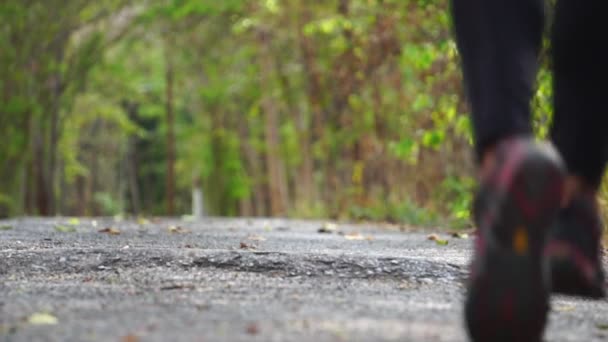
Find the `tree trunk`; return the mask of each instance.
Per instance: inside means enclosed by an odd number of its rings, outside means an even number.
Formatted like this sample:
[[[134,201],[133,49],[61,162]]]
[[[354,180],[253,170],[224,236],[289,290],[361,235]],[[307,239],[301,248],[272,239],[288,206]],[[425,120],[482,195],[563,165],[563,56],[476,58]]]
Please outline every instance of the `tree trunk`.
[[[39,125],[35,125],[35,131],[33,144],[33,174],[35,181],[35,193],[37,214],[43,216],[49,216],[51,213],[48,201],[49,197],[47,191],[48,188],[45,169],[44,156],[45,156],[42,138]]]
[[[287,211],[288,203],[287,183],[284,162],[281,156],[279,133],[279,112],[276,104],[272,96],[272,89],[274,88],[271,77],[274,75],[273,58],[270,48],[270,33],[262,30],[258,34],[258,38],[261,52],[259,59],[261,75],[261,88],[266,91],[262,96],[262,108],[265,118],[266,165],[267,163],[270,210],[271,216],[278,216],[285,215]]]
[[[133,136],[128,137],[127,147],[126,162],[129,196],[131,204],[131,208],[134,215],[140,215],[142,205],[141,202],[141,196],[137,176],[138,172],[137,147],[137,138]],[[138,117],[139,103],[126,100],[122,100],[122,106],[131,121],[136,122],[138,121]]]
[[[167,142],[166,177],[166,191],[167,215],[172,217],[175,213],[175,161],[176,155],[175,148],[174,115],[174,104],[173,100],[174,82],[174,68],[171,53],[171,46],[167,42],[166,47],[166,72],[165,76],[166,86],[166,109],[167,131]]]
[[[303,209],[308,210],[312,205],[313,200],[315,197],[315,186],[313,176],[313,165],[310,138],[310,126],[305,112],[299,109],[292,95],[293,93],[288,75],[285,74],[283,65],[278,56],[277,61],[277,71],[280,77],[282,91],[289,113],[292,113],[297,131],[298,143],[301,161],[295,173],[295,178],[290,184],[295,194],[294,201],[297,209]]]
[[[263,168],[264,166],[261,161],[261,156],[251,145],[248,141],[252,134],[250,133],[247,120],[241,120],[238,124],[239,136],[240,134],[241,151],[245,158],[247,173],[252,181],[252,192],[251,199],[244,199],[241,203],[241,214],[249,216],[266,216],[268,211],[264,197],[264,187],[260,180],[264,177]]]
[[[314,144],[321,144],[324,133],[325,127],[324,123],[326,115],[323,109],[324,98],[323,97],[323,86],[322,77],[316,64],[316,55],[314,47],[314,42],[304,34],[304,27],[310,19],[310,13],[308,9],[298,9],[301,14],[298,19],[298,38],[307,84],[306,92],[311,113],[311,123],[307,123],[303,113],[297,118],[299,131],[303,134],[300,138],[302,148],[302,165],[300,169],[300,175],[304,183],[310,184],[311,193],[305,195],[312,200],[316,199],[317,194],[313,176],[315,165],[322,165],[323,160],[315,159],[312,155],[312,151]],[[321,191],[321,195],[326,201],[328,195],[325,191]]]

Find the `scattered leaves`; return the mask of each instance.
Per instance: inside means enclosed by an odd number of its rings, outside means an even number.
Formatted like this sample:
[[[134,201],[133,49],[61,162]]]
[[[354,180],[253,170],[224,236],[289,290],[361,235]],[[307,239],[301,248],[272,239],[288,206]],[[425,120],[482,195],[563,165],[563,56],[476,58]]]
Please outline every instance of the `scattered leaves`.
[[[76,232],[76,231],[75,227],[60,225],[56,225],[55,228],[55,230],[59,232],[66,233]]]
[[[318,232],[321,233],[332,233],[336,231],[337,229],[337,225],[333,223],[327,222],[323,224],[323,226],[318,229]]]
[[[170,226],[168,229],[169,232],[175,234],[182,234],[189,233],[190,231],[181,227],[182,226]]]
[[[4,226],[0,226],[0,231],[5,231],[14,229],[13,228],[13,227],[9,225],[2,225]]]
[[[28,323],[34,325],[54,325],[58,323],[58,319],[54,316],[51,314],[43,312],[38,312],[40,313],[35,313],[31,315],[28,319]]]
[[[109,227],[102,229],[97,232],[104,233],[106,233],[110,235],[119,235],[121,234],[120,230],[117,229],[113,227]]]
[[[428,240],[433,241],[438,245],[444,246],[449,244],[448,240],[442,239],[436,234],[432,234],[427,237]]]

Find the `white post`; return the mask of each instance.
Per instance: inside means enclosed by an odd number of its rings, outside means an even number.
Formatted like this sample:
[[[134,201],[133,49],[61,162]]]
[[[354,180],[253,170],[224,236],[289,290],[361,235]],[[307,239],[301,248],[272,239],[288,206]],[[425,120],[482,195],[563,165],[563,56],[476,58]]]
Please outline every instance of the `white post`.
[[[192,213],[195,219],[201,219],[204,215],[204,202],[203,193],[201,185],[200,178],[195,178],[193,182],[192,197]]]

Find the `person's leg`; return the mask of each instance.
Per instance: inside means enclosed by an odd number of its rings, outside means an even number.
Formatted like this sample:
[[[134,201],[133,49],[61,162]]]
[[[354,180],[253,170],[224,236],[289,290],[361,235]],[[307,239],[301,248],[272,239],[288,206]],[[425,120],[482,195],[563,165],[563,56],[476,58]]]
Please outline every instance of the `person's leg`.
[[[532,132],[530,120],[530,103],[533,92],[538,63],[538,55],[541,45],[544,26],[544,6],[542,0],[452,0],[453,20],[457,43],[461,58],[467,96],[470,102],[477,157],[480,162],[486,153],[499,141],[514,136],[530,136]]]
[[[603,176],[608,155],[608,115],[605,104],[608,93],[608,52],[603,40],[605,29],[602,16],[603,0],[560,0],[557,5],[552,37],[552,46],[554,81],[554,122],[551,133],[552,140],[564,159],[569,173],[566,190],[566,200],[570,202],[561,213],[547,249],[552,261],[553,290],[557,292],[594,297],[604,296],[603,275],[600,259],[600,240],[602,228],[597,209],[595,196]]]
[[[452,0],[452,10],[458,47],[461,55],[467,94],[471,105],[477,157],[480,162],[480,187],[475,200],[474,217],[478,231],[465,304],[465,317],[469,334],[473,341],[540,341],[544,329],[548,307],[548,284],[542,254],[547,231],[559,210],[562,194],[564,171],[560,157],[551,147],[533,142],[530,118],[530,106],[544,26],[544,2],[540,0]]]

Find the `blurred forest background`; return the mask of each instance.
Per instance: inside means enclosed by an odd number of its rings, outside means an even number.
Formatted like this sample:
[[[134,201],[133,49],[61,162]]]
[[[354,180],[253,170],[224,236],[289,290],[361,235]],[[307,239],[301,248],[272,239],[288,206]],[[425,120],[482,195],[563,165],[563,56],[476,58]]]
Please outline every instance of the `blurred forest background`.
[[[382,220],[422,225],[445,224],[468,226],[473,174],[470,128],[446,0],[141,0],[2,0],[0,4],[0,215],[189,215],[270,216]],[[545,136],[550,115],[550,78],[546,61],[539,75],[539,89],[533,104],[538,135]]]

